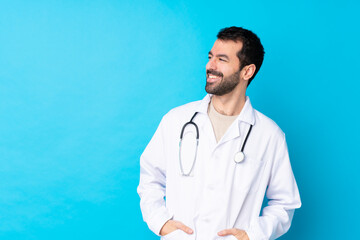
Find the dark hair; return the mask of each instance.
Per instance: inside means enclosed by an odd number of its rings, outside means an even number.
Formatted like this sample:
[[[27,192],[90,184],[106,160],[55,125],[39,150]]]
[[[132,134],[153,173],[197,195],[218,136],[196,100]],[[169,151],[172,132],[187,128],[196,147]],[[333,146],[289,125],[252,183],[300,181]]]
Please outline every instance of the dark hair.
[[[265,52],[260,40],[257,35],[250,31],[246,29],[239,27],[232,26],[232,27],[225,28],[221,29],[217,35],[217,38],[221,40],[226,40],[224,41],[230,40],[235,42],[239,41],[243,43],[242,49],[237,53],[240,63],[240,70],[245,66],[252,64],[256,65],[256,69],[253,76],[249,79],[248,86],[252,80],[255,76],[259,70],[262,64],[264,57]]]

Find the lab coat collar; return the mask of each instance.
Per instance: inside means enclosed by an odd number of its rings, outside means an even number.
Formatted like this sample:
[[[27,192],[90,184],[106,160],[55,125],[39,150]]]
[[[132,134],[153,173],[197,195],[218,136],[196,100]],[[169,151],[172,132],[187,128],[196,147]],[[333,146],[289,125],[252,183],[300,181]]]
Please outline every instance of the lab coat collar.
[[[255,121],[255,115],[254,110],[251,104],[250,99],[247,95],[246,98],[246,100],[242,110],[241,111],[237,119],[236,119],[239,123],[241,122],[245,122],[249,124],[254,125]],[[212,95],[213,94],[207,94],[202,100],[196,110],[196,112],[207,114],[209,102],[210,102]]]
[[[254,110],[251,104],[250,99],[247,95],[246,97],[246,100],[242,110],[241,111],[237,119],[240,123],[240,121],[245,122],[249,124],[254,125],[255,121],[255,115]]]
[[[201,101],[199,105],[195,111],[201,113],[207,114],[208,106],[212,96],[211,94],[207,94]]]
[[[213,140],[214,149],[217,147],[230,140],[238,137],[244,135],[246,130],[242,127],[244,123],[254,125],[255,123],[255,111],[252,107],[249,97],[246,96],[246,100],[242,110],[237,118],[234,122],[229,128],[226,132],[224,136],[222,137],[218,143],[216,143],[216,139],[214,133],[213,128],[207,113],[208,107],[210,101],[212,96],[211,94],[207,94],[200,102],[200,104],[195,108],[195,112],[199,112],[203,116],[207,117],[208,121],[204,120],[207,119],[199,116],[197,121],[199,128],[204,128],[204,132],[207,134],[208,138]]]

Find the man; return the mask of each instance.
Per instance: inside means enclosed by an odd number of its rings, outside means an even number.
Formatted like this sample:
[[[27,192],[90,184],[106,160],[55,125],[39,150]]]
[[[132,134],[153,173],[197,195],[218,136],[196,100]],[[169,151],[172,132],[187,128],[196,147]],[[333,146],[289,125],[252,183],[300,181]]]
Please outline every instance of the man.
[[[156,132],[141,157],[140,164],[141,170],[138,191],[141,200],[140,204],[144,219],[152,231],[163,239],[176,240],[194,239],[198,240],[233,239],[241,240],[276,239],[289,229],[295,209],[301,206],[299,194],[290,163],[284,134],[274,122],[253,108],[246,94],[247,87],[261,67],[264,55],[264,49],[258,37],[250,31],[239,27],[221,29],[209,54],[209,60],[206,66],[206,90],[209,94],[203,100],[187,104],[174,109],[164,116]],[[179,143],[180,132],[183,141],[191,142],[191,136],[198,137],[198,145]],[[265,193],[268,200],[267,206],[260,213]]]

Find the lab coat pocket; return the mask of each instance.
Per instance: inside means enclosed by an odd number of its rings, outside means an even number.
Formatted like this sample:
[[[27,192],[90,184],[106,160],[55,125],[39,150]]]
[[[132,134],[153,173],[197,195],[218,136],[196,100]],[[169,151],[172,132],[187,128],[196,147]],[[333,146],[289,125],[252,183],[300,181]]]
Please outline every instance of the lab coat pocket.
[[[227,235],[229,236],[220,237],[215,240],[238,240],[235,236],[231,235]]]
[[[258,160],[251,158],[246,158],[243,162],[236,164],[236,170],[235,174],[236,178],[235,184],[236,189],[246,191],[252,192],[256,192],[258,189],[259,184],[261,180],[264,163],[263,161]]]
[[[192,237],[193,235],[194,234],[190,235],[188,234],[183,231],[183,230],[178,229],[168,234],[161,237],[161,240],[186,240],[195,239]]]

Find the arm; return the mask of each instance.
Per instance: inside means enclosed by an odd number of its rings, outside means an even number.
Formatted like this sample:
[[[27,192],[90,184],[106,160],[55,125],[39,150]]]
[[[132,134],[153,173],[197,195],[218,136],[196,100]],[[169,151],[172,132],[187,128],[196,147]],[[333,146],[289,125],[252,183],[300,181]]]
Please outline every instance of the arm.
[[[247,231],[250,240],[275,239],[286,233],[290,227],[294,212],[296,208],[300,208],[301,204],[300,198],[297,186],[291,167],[285,138],[283,135],[282,141],[276,151],[266,194],[268,201],[268,205],[262,210],[262,215],[254,220]]]
[[[163,119],[151,140],[140,158],[140,182],[137,190],[140,197],[140,205],[144,220],[155,234],[159,235],[162,227],[172,216],[166,208],[164,199],[165,195],[166,179],[166,162],[164,152],[164,141],[163,137],[164,119]]]

